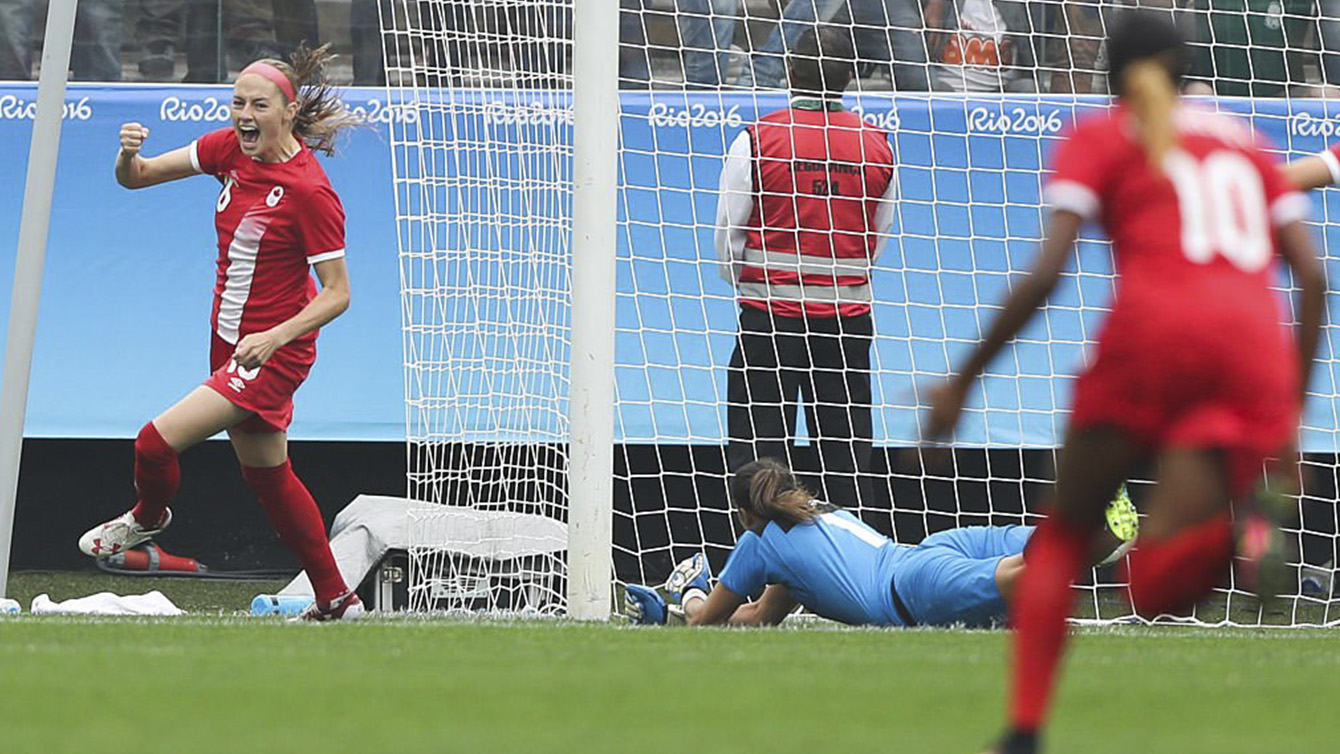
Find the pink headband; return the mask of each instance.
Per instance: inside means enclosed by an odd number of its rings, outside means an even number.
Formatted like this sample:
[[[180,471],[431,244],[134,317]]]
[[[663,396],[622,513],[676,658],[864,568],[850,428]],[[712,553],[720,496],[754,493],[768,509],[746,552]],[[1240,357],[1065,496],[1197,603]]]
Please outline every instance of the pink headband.
[[[265,78],[275,84],[286,97],[289,102],[295,101],[297,97],[293,84],[285,74],[275,66],[263,61],[256,61],[244,68],[239,75],[254,74]]]

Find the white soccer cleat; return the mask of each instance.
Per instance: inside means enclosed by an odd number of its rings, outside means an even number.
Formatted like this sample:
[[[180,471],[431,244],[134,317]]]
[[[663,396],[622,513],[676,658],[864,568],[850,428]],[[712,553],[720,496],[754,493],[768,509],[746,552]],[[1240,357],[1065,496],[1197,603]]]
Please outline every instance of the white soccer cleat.
[[[167,508],[161,523],[155,528],[147,528],[140,524],[129,511],[86,532],[79,540],[79,548],[84,554],[97,558],[105,558],[121,553],[153,538],[162,532],[170,525],[172,518],[171,510]]]
[[[316,621],[321,622],[343,620],[357,620],[366,613],[362,601],[354,591],[350,590],[324,604],[319,601],[315,601],[295,617],[288,619],[292,622],[307,621]]]

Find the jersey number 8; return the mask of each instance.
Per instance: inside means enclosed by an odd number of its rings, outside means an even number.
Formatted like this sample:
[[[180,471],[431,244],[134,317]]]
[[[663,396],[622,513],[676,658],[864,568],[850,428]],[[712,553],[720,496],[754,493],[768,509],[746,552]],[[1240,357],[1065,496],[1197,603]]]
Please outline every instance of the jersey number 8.
[[[231,200],[231,191],[235,184],[234,178],[230,175],[226,179],[221,189],[216,205],[216,212],[223,212],[228,206]]]
[[[1192,262],[1203,264],[1210,262],[1217,252],[1241,270],[1251,273],[1263,269],[1269,262],[1272,250],[1263,181],[1255,165],[1240,153],[1224,150],[1214,151],[1201,160],[1181,150],[1174,150],[1164,159],[1164,168],[1177,193],[1181,219],[1181,243],[1184,254]]]

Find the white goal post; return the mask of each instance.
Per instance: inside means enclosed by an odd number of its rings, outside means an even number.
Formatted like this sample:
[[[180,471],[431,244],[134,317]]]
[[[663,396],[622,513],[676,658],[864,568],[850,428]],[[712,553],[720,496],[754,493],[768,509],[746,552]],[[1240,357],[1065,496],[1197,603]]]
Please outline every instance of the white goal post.
[[[31,365],[62,122],[62,111],[72,47],[76,0],[66,0],[51,3],[45,29],[37,103],[30,145],[11,302],[6,333],[3,386],[0,390],[0,598],[7,596],[10,556]]]
[[[871,458],[856,474],[856,495],[837,501],[902,544],[957,525],[1032,523],[1049,486],[1073,381],[1114,288],[1110,249],[1088,234],[1049,305],[989,370],[960,427],[950,468],[923,468],[901,451],[917,446],[923,386],[945,376],[996,313],[1012,279],[1030,269],[1046,213],[1039,194],[1052,147],[1076,113],[1107,105],[1102,37],[1116,7],[978,0],[380,0],[389,100],[408,115],[390,126],[402,288],[411,531],[410,604],[416,610],[467,609],[608,619],[623,583],[660,584],[678,560],[702,550],[719,570],[737,536],[726,498],[727,376],[739,323],[734,289],[721,276],[715,248],[717,194],[723,157],[737,135],[757,118],[786,105],[784,54],[804,30],[823,23],[851,33],[860,74],[844,98],[845,106],[890,135],[899,183],[897,216],[872,273]],[[1237,113],[1266,133],[1282,156],[1299,157],[1340,139],[1340,107],[1324,98],[1340,78],[1340,35],[1291,2],[1166,1],[1193,41],[1192,89],[1206,106]],[[1308,478],[1288,535],[1295,583],[1269,613],[1231,579],[1186,620],[1208,625],[1335,625],[1340,605],[1334,596],[1340,404],[1332,345],[1337,329],[1328,324],[1301,434]],[[1117,569],[1100,569],[1080,585],[1080,617],[1104,621],[1130,619]],[[801,397],[791,461],[809,484],[829,479],[811,404]],[[1340,197],[1318,192],[1314,216],[1328,266],[1328,241],[1340,242]],[[1131,493],[1139,503],[1150,483],[1133,478]]]

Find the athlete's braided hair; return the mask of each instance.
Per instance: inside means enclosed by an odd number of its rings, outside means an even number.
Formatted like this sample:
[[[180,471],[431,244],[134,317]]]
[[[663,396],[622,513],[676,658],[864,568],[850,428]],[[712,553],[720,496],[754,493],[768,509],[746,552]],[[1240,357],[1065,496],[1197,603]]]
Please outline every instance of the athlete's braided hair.
[[[289,80],[297,94],[298,110],[292,129],[294,134],[311,149],[329,155],[334,154],[336,136],[344,129],[363,125],[363,120],[349,112],[335,90],[326,82],[325,67],[335,56],[329,52],[330,43],[311,50],[304,42],[290,55],[289,62],[272,59],[261,60],[282,72]]]
[[[800,485],[786,465],[773,458],[763,458],[744,465],[734,475],[730,484],[730,495],[733,506],[764,522],[775,521],[784,527],[808,522],[823,512],[817,505],[813,494]]]

